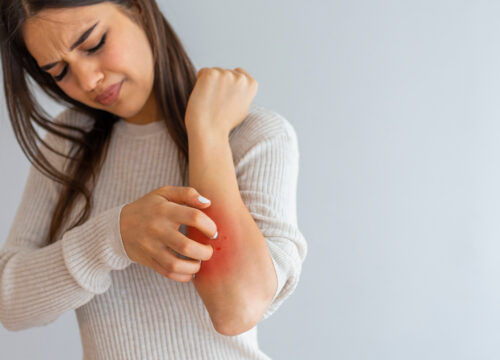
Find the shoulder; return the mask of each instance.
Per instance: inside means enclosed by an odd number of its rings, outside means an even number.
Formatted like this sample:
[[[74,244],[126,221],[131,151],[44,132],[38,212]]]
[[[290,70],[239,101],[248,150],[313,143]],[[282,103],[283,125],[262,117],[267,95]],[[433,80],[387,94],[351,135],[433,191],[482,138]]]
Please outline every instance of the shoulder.
[[[72,108],[66,108],[57,114],[52,120],[52,124],[51,128],[66,135],[74,137],[79,137],[82,135],[81,131],[87,132],[91,130],[95,120],[88,115],[77,110],[77,109],[70,107]],[[69,149],[68,144],[73,141],[47,130],[45,139],[50,144],[61,146],[67,150]]]
[[[253,103],[249,109],[249,113],[245,119],[236,127],[231,132],[229,138],[234,157],[238,157],[247,152],[250,148],[254,147],[260,143],[267,142],[277,142],[296,148],[298,147],[298,141],[296,131],[290,122],[283,116],[277,112],[264,107],[258,104]]]
[[[53,132],[54,131],[60,132],[68,136],[78,137],[82,133],[75,129],[86,131],[91,129],[93,125],[93,121],[89,116],[78,111],[73,108],[65,108],[52,119],[50,127],[53,131],[49,131],[44,129],[45,133],[43,141],[39,146],[39,149],[44,156],[46,158],[54,165],[58,164],[57,168],[61,169],[62,163],[69,154],[72,143],[69,139]]]

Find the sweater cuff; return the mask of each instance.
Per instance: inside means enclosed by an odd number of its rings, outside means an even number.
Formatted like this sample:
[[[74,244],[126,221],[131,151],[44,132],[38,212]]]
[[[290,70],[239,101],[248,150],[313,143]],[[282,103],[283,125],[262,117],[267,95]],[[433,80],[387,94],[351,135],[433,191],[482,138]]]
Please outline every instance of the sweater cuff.
[[[127,204],[122,204],[104,211],[80,225],[66,232],[61,239],[63,256],[68,271],[80,286],[90,292],[97,294],[104,293],[111,285],[111,278],[110,274],[111,270],[120,270],[124,269],[133,262],[127,255],[124,248],[120,230],[120,218],[121,210]]]

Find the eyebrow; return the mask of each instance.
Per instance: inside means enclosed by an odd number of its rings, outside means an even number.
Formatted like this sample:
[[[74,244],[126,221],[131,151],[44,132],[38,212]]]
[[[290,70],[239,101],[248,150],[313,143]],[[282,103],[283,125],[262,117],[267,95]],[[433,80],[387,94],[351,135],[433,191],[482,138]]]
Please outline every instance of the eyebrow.
[[[72,46],[71,44],[70,51],[71,51],[75,48],[81,44],[86,41],[86,40],[90,35],[94,29],[99,23],[99,21],[97,21],[97,22],[85,31],[76,41]],[[50,63],[39,67],[43,70],[46,71],[50,69],[56,65],[59,61],[55,61],[57,62]]]

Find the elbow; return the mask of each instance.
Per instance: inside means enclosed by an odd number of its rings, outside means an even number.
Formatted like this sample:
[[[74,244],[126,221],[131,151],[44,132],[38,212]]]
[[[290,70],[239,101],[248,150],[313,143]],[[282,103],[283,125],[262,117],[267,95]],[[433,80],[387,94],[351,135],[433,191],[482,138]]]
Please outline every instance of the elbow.
[[[252,329],[261,321],[270,301],[267,299],[263,301],[253,301],[251,306],[246,306],[244,310],[230,312],[227,308],[226,311],[221,311],[220,315],[212,317],[212,322],[216,331],[222,335],[231,336],[239,335]]]
[[[7,330],[13,332],[15,332],[27,329],[30,327],[25,325],[27,324],[23,324],[19,321],[17,321],[8,316],[8,312],[4,304],[0,303],[0,324]]]
[[[24,330],[26,327],[21,326],[20,322],[12,318],[12,311],[3,294],[0,291],[0,323],[6,330],[11,331],[17,331]]]
[[[11,332],[18,332],[22,330],[24,330],[24,328],[22,328],[14,326],[9,325],[6,323],[2,321],[0,321],[0,322],[5,329]]]
[[[57,317],[52,317],[48,316],[36,318],[30,318],[25,316],[25,314],[16,314],[20,316],[15,316],[4,304],[0,303],[0,324],[7,330],[13,332],[17,332],[37,327],[45,326],[54,321]]]
[[[6,310],[6,306],[1,301],[0,304],[0,323],[6,330],[11,331],[17,331],[18,329],[14,326],[12,326],[9,320],[6,315],[7,315],[8,311]]]
[[[236,336],[250,330],[256,326],[259,321],[251,317],[251,319],[243,317],[234,317],[236,318],[214,321],[213,323],[215,330],[220,334],[227,336]]]
[[[0,317],[0,324],[7,330],[13,332],[22,331],[20,330],[24,330],[28,327],[24,327],[19,324],[20,323],[13,322],[5,317],[4,314],[1,314]]]
[[[0,324],[7,330],[13,332],[19,332],[19,331],[31,329],[37,327],[45,326],[54,320],[42,321],[35,321],[31,320],[23,321],[18,321],[10,319],[5,319],[4,317],[0,317]]]

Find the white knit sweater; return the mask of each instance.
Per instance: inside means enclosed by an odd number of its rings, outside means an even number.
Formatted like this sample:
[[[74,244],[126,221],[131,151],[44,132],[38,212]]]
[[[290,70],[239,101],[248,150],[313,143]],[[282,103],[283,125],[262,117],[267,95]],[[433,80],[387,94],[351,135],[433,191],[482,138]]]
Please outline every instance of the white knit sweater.
[[[64,312],[75,310],[80,330],[84,359],[270,359],[258,348],[257,327],[237,336],[224,336],[215,331],[207,311],[192,282],[184,283],[171,280],[127,257],[121,238],[118,216],[123,206],[164,185],[183,186],[178,164],[177,149],[163,120],[143,125],[132,124],[121,119],[114,127],[108,153],[94,190],[92,214],[85,223],[67,231],[69,225],[83,207],[83,198],[79,198],[70,216],[64,223],[55,243],[48,245],[44,242],[61,185],[47,178],[31,166],[20,205],[5,243],[0,252],[0,320],[6,329],[13,331],[42,326],[54,321]],[[296,214],[296,193],[299,159],[297,136],[291,124],[282,116],[253,103],[247,118],[230,133],[230,141],[239,187],[243,200],[266,239],[279,281],[277,292],[263,319],[268,318],[296,288],[307,251],[307,243],[298,228]],[[92,120],[67,108],[54,121],[72,124],[89,129]],[[44,139],[67,155],[70,142],[47,133]],[[58,169],[65,169],[64,159],[41,147],[44,153]]]

